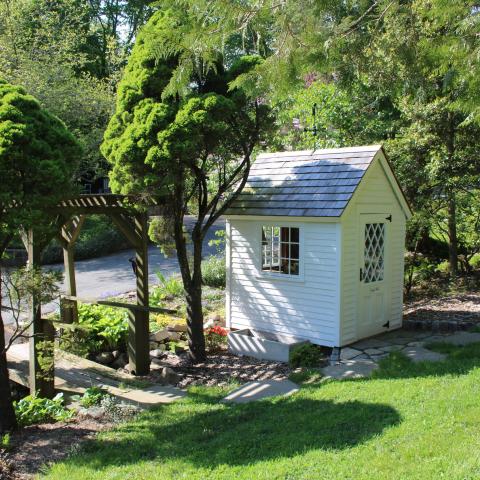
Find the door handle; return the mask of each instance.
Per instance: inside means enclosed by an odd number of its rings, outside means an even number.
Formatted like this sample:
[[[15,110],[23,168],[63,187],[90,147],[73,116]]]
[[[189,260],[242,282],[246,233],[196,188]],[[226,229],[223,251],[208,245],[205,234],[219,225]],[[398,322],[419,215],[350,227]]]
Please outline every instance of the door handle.
[[[360,268],[359,275],[359,280],[362,281],[363,279],[363,272],[362,268]]]

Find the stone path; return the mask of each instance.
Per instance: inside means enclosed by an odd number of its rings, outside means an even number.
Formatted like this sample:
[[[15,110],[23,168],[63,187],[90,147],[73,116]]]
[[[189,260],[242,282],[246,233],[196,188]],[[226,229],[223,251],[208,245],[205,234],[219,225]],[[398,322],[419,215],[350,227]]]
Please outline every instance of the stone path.
[[[322,372],[325,377],[339,379],[368,377],[378,366],[378,361],[387,356],[393,351],[400,351],[414,362],[427,361],[444,361],[446,355],[426,349],[424,345],[434,342],[444,342],[456,345],[466,345],[471,343],[480,342],[480,333],[461,332],[442,334],[401,330],[398,330],[360,341],[341,349],[340,356],[340,362],[323,368]]]
[[[245,403],[270,397],[282,395],[283,396],[290,395],[298,391],[300,387],[289,380],[267,380],[265,381],[259,381],[249,382],[232,391],[229,395],[224,398],[224,402]]]

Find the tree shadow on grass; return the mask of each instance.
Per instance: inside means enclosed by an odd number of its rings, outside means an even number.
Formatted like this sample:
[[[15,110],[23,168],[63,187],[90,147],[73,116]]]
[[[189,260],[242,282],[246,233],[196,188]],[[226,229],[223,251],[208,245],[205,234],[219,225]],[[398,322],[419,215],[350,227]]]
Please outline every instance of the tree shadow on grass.
[[[310,450],[341,450],[355,446],[382,432],[386,428],[399,424],[402,419],[395,409],[387,405],[355,401],[335,403],[331,401],[313,400],[294,396],[289,398],[238,405],[227,404],[199,405],[199,412],[194,414],[190,408],[181,408],[176,412],[168,407],[162,407],[149,413],[138,421],[122,427],[114,440],[105,439],[89,442],[85,447],[85,455],[71,458],[69,462],[97,469],[113,465],[126,465],[151,459],[188,461],[197,467],[213,467],[219,465],[245,465],[275,458],[288,458]],[[194,404],[196,400],[189,400],[183,405]]]

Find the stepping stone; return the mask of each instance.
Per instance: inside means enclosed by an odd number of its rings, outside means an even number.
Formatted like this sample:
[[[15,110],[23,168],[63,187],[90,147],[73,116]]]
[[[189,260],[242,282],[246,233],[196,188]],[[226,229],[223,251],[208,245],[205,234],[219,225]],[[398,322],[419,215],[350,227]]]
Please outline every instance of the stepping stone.
[[[369,348],[365,350],[364,349],[364,353],[370,356],[373,355],[379,355],[385,352],[382,350],[375,348]]]
[[[362,350],[373,348],[381,348],[381,347],[389,344],[391,342],[387,342],[387,341],[374,338],[370,338],[372,339],[359,340],[361,341],[355,343],[351,345],[352,348]]]
[[[357,359],[343,362],[339,364],[325,367],[321,371],[325,378],[342,379],[362,378],[370,376],[371,374],[378,366],[373,360],[355,360]]]
[[[340,356],[340,360],[349,360],[356,357],[361,354],[362,354],[362,351],[353,348],[347,347],[341,349]]]
[[[402,349],[402,345],[391,345],[384,347],[381,349],[385,352],[387,352],[398,351]]]
[[[459,332],[452,335],[446,336],[442,338],[444,342],[458,346],[463,346],[468,345],[472,343],[480,342],[480,333],[468,332]]]
[[[415,341],[407,344],[408,347],[421,347],[426,343],[423,341]]]
[[[431,351],[420,346],[414,346],[410,347],[405,347],[401,352],[414,362],[431,361],[431,362],[442,361],[446,359],[446,355],[441,353]]]
[[[236,389],[224,398],[222,401],[238,403],[245,403],[262,399],[281,395],[284,396],[291,395],[299,390],[299,386],[289,380],[266,380],[264,381],[257,381],[249,382]]]

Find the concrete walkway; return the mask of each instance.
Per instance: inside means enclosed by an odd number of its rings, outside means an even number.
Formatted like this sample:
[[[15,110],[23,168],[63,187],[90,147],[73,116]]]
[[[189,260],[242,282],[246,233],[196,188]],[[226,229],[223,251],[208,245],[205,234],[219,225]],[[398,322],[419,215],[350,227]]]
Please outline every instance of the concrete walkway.
[[[378,366],[378,361],[387,356],[393,351],[400,351],[414,362],[429,361],[444,361],[447,355],[429,350],[424,346],[430,343],[441,342],[462,346],[472,343],[480,342],[480,333],[461,332],[442,334],[436,334],[425,332],[398,330],[360,341],[341,349],[339,363],[322,368],[322,374],[327,378],[343,379],[368,377]]]
[[[298,391],[300,387],[289,380],[266,380],[264,381],[257,381],[249,382],[232,391],[229,395],[224,398],[224,402],[245,403],[275,396],[285,396],[290,395]]]
[[[143,408],[147,408],[160,404],[170,403],[185,397],[188,393],[174,386],[153,384],[147,387],[137,387],[138,381],[135,377],[77,356],[57,350],[55,354],[55,388],[60,391],[78,394],[83,394],[85,390],[93,385],[104,388],[109,394],[124,402]],[[12,345],[7,354],[10,377],[13,381],[28,387],[28,368],[29,356],[28,343]]]

